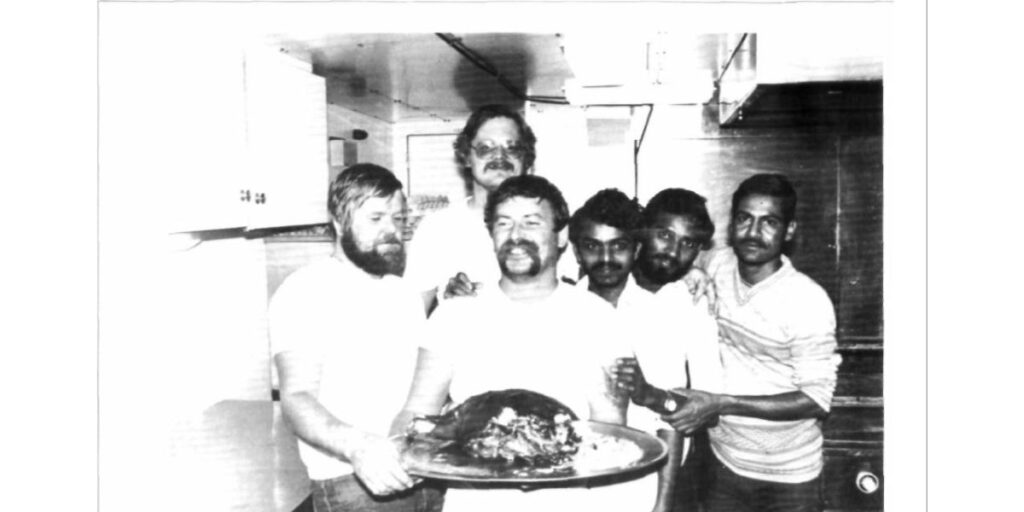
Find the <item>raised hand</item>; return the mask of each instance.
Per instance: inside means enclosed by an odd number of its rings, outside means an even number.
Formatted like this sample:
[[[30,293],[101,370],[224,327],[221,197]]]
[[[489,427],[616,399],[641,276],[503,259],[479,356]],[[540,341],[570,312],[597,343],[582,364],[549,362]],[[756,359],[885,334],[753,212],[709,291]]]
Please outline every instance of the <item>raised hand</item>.
[[[638,361],[635,357],[624,357],[616,359],[613,374],[616,387],[624,393],[627,394],[633,403],[639,405],[646,405],[651,386],[647,382]]]
[[[475,296],[476,290],[480,287],[480,283],[471,281],[469,277],[464,273],[460,272],[450,279],[445,288],[444,294],[444,298],[447,299],[454,297]]]

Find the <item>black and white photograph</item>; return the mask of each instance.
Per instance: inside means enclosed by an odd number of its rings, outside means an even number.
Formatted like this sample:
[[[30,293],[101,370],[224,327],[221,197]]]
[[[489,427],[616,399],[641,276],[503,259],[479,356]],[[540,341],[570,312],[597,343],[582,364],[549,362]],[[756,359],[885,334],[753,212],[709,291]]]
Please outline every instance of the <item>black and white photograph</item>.
[[[806,511],[861,512],[916,510],[922,441],[915,422],[894,423],[892,393],[900,404],[924,382],[917,370],[891,370],[925,345],[904,335],[909,318],[893,291],[908,280],[892,231],[917,203],[902,200],[920,184],[900,158],[901,109],[892,92],[908,90],[897,60],[901,21],[889,2],[99,2],[97,16],[99,302],[98,361],[99,508],[253,512],[582,510],[634,512]]]

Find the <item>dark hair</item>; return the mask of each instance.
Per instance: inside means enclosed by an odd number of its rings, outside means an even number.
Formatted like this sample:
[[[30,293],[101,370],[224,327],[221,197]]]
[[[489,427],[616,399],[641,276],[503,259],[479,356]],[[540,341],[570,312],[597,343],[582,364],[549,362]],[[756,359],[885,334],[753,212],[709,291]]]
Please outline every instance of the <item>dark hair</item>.
[[[363,204],[368,197],[378,197],[387,198],[402,190],[402,185],[392,172],[385,168],[374,164],[366,163],[357,163],[346,168],[336,177],[329,187],[328,204],[328,210],[332,218],[339,222],[344,229],[350,225],[352,211]]]
[[[680,188],[669,188],[659,192],[652,197],[644,208],[643,217],[644,228],[651,228],[659,215],[664,213],[681,216],[690,222],[696,236],[702,243],[704,249],[710,248],[711,239],[714,233],[715,227],[708,213],[706,206],[706,199],[702,196],[689,190]]]
[[[480,107],[472,113],[453,145],[456,159],[460,172],[467,181],[472,182],[472,177],[469,168],[469,157],[473,140],[482,125],[493,118],[508,118],[518,126],[520,142],[525,147],[525,153],[523,159],[523,170],[528,171],[532,168],[536,155],[535,149],[536,137],[521,115],[510,107],[494,104]]]
[[[776,173],[762,173],[753,175],[742,182],[732,196],[732,204],[731,215],[734,215],[741,200],[752,195],[764,195],[780,199],[782,203],[782,213],[786,224],[795,218],[797,199],[796,192],[792,184],[784,175]]]
[[[638,230],[643,222],[641,206],[618,189],[609,188],[600,191],[590,198],[578,209],[574,212],[569,222],[569,238],[573,244],[577,243],[585,222],[589,221],[610,226],[628,233],[630,237],[635,239]]]
[[[516,197],[535,198],[539,200],[547,200],[554,213],[554,231],[558,232],[565,227],[569,219],[568,206],[561,193],[552,183],[543,177],[532,175],[522,175],[508,178],[493,192],[489,194],[485,205],[484,220],[488,230],[492,229],[495,219],[495,213],[497,206],[510,199]]]

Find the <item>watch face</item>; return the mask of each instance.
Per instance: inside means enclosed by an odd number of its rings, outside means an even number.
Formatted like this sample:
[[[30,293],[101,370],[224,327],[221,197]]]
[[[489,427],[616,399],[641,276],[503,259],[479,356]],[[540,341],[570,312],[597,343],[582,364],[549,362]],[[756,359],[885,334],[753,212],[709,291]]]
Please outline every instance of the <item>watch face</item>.
[[[665,399],[664,405],[664,409],[671,413],[676,411],[677,405],[676,401],[672,397]]]

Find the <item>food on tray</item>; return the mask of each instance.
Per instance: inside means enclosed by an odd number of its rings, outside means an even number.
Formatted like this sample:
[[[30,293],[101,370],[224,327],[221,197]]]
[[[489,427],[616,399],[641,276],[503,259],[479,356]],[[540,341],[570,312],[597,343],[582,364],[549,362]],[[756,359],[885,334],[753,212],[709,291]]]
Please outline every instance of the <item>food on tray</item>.
[[[571,424],[577,417],[572,410],[556,400],[538,393],[521,389],[488,392],[474,396],[442,415],[417,418],[410,428],[410,437],[426,436],[434,439],[448,441],[452,447],[473,458],[531,467],[551,467],[565,464],[578,451],[581,440]]]

